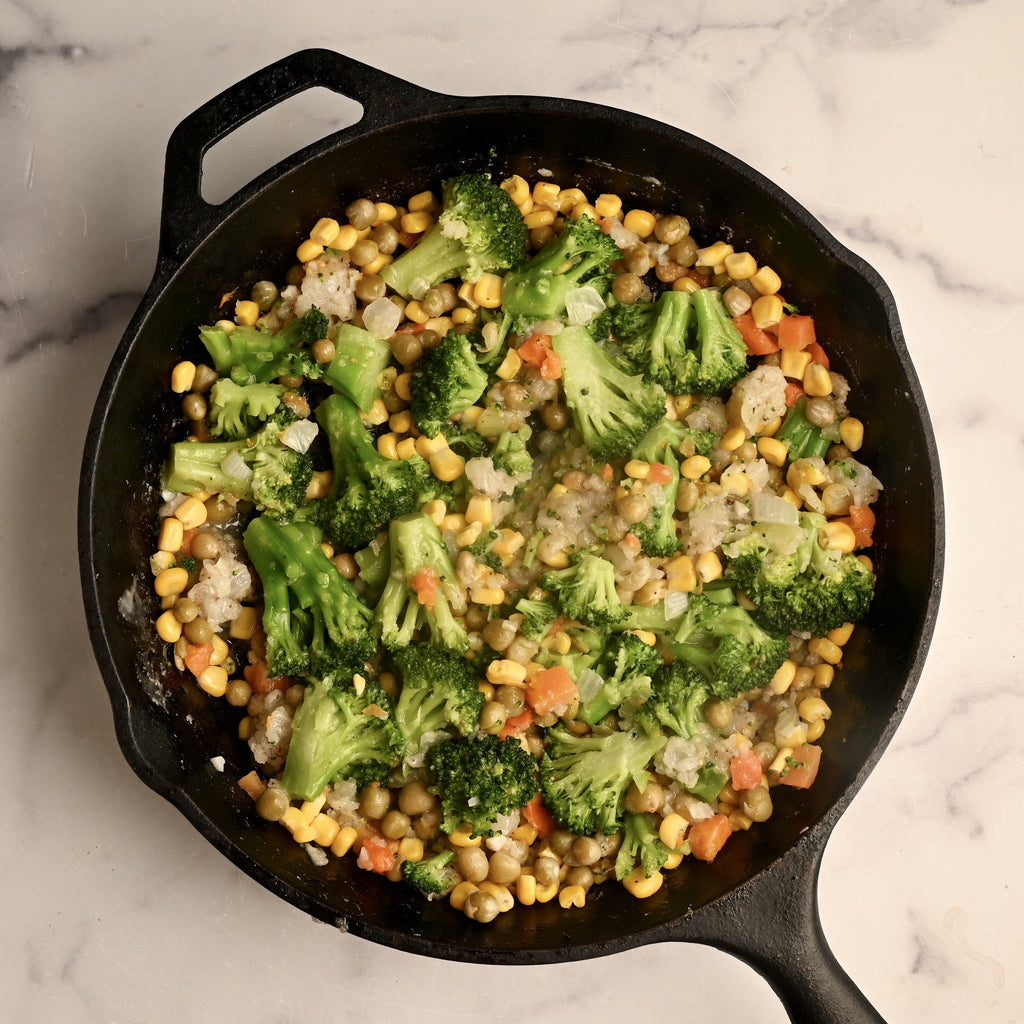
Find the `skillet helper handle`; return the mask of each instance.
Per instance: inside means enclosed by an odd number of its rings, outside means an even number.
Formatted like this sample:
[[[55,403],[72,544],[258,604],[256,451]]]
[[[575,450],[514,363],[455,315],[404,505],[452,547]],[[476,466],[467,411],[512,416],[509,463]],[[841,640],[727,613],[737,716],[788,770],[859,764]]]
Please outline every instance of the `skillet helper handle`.
[[[698,941],[730,953],[747,962],[767,980],[781,1000],[793,1024],[886,1024],[883,1019],[833,956],[823,933],[818,912],[817,881],[826,838],[807,836],[781,860],[726,899],[702,910],[679,937],[686,941]]]
[[[221,207],[204,201],[201,190],[203,156],[215,144],[259,114],[312,87],[325,87],[360,103],[364,114],[355,127],[364,132],[426,108],[436,94],[357,61],[327,49],[308,49],[291,54],[234,84],[186,117],[173,132],[168,143],[165,162],[159,256],[177,262],[225,218]]]

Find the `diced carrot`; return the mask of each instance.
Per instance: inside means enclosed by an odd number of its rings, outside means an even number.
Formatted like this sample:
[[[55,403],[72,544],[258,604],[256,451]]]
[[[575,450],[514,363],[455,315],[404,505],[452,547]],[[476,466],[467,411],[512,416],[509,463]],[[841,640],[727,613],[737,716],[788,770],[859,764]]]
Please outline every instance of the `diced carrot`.
[[[614,477],[614,469],[610,463],[605,463],[601,471],[601,477],[603,481],[608,482],[612,481]]]
[[[777,333],[778,344],[780,349],[792,349],[801,350],[816,342],[816,338],[813,318],[806,315],[792,314],[783,318],[778,326]]]
[[[519,347],[517,351],[523,362],[535,367],[541,367],[545,359],[551,352],[551,339],[549,335],[535,332],[528,337]]]
[[[409,579],[409,585],[415,592],[419,603],[428,609],[433,609],[437,589],[440,581],[437,573],[431,566],[423,566],[414,573]]]
[[[285,690],[293,683],[289,676],[269,677],[266,663],[261,661],[247,665],[243,671],[244,677],[255,693],[266,695],[274,690]]]
[[[692,268],[687,270],[685,275],[696,282],[699,288],[707,288],[711,282],[711,278],[709,275],[701,273]]]
[[[699,860],[707,862],[713,861],[731,834],[732,830],[728,819],[724,814],[718,813],[710,817],[693,823],[688,830],[687,835],[692,855]]]
[[[807,346],[807,351],[812,355],[812,361],[822,365],[828,370],[830,365],[829,359],[825,351],[819,343],[815,342]]]
[[[814,781],[819,769],[821,757],[821,748],[811,744],[804,744],[795,749],[791,757],[787,759],[787,765],[780,774],[781,783],[799,789],[805,789],[810,787]]]
[[[730,763],[730,774],[733,788],[739,791],[752,789],[758,786],[762,779],[762,768],[760,760],[752,750],[746,750],[733,757]]]
[[[792,407],[804,393],[803,387],[799,384],[795,382],[787,382],[785,388],[785,400],[787,408]]]
[[[560,356],[556,353],[552,351],[544,360],[540,368],[541,378],[547,380],[556,380],[561,378],[562,374],[562,364]]]
[[[523,816],[530,825],[535,829],[541,838],[545,838],[555,830],[557,823],[542,801],[541,794],[537,793],[523,808]]]
[[[381,874],[386,874],[394,865],[396,857],[396,852],[384,836],[371,832],[363,838],[361,848],[357,860],[358,867]]]
[[[554,666],[537,672],[528,682],[526,692],[526,700],[538,715],[544,715],[550,712],[564,710],[578,694],[576,685],[567,669],[563,666]]]
[[[639,552],[641,548],[641,543],[639,537],[632,531],[628,531],[622,541],[624,546],[635,553]]]
[[[773,337],[755,324],[753,317],[749,312],[731,319],[744,341],[749,355],[754,356],[771,354],[779,350],[779,345]]]
[[[183,531],[182,542],[177,554],[179,556],[186,556],[191,557],[191,550],[193,542],[199,531],[198,527],[194,527]]]
[[[671,483],[673,479],[673,475],[672,471],[666,464],[660,463],[651,463],[648,476],[648,482],[654,483],[662,485]]]
[[[498,737],[503,741],[511,737],[517,736],[524,732],[532,724],[534,717],[532,709],[526,706],[521,713],[506,720]]]
[[[197,677],[209,666],[213,651],[212,642],[202,644],[189,644],[183,659],[185,666]]]
[[[867,505],[862,506],[854,505],[850,507],[848,516],[839,518],[839,521],[845,523],[850,526],[854,533],[857,549],[873,546],[873,530],[876,520],[873,510]]]

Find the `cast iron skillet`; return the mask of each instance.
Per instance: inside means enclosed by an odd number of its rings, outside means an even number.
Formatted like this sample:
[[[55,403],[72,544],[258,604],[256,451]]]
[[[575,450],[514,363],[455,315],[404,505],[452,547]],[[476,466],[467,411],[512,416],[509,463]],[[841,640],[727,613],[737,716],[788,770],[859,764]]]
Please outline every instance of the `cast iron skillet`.
[[[890,740],[922,670],[940,593],[943,518],[938,460],[925,405],[903,338],[892,295],[875,272],[838,242],[796,202],[757,172],[700,139],[642,116],[582,102],[536,97],[456,97],[432,93],[327,50],[310,50],[287,57],[224,92],[190,116],[174,131],[168,147],[159,253],[154,277],[116,352],[97,401],[86,444],[79,503],[80,567],[91,638],[109,695],[121,749],[140,779],[179,808],[203,835],[251,877],[312,916],[381,944],[429,956],[493,964],[537,964],[596,957],[667,939],[708,943],[739,956],[766,976],[795,1020],[849,1022],[881,1019],[838,965],[824,940],[817,913],[816,879],[829,832]],[[282,828],[261,824],[235,781],[251,767],[226,705],[214,705],[171,668],[152,630],[154,610],[146,563],[153,548],[159,462],[174,436],[175,400],[168,390],[169,371],[178,359],[200,355],[195,326],[214,316],[222,293],[265,276],[279,279],[312,222],[361,195],[381,198],[408,195],[467,168],[511,172],[620,193],[627,202],[686,212],[699,239],[718,239],[725,225],[737,250],[750,249],[800,290],[789,296],[814,316],[836,367],[850,378],[867,423],[865,458],[885,484],[873,553],[880,571],[877,597],[868,619],[856,632],[829,700],[834,710],[818,782],[807,794],[779,793],[773,818],[749,833],[736,835],[712,865],[678,869],[655,896],[639,903],[616,885],[600,886],[584,908],[565,912],[553,904],[518,909],[486,927],[353,866],[351,857],[317,870]],[[200,193],[202,156],[211,145],[273,104],[312,86],[326,87],[363,104],[363,120],[279,163],[219,207],[204,203]],[[223,773],[210,763],[216,753],[227,758]]]

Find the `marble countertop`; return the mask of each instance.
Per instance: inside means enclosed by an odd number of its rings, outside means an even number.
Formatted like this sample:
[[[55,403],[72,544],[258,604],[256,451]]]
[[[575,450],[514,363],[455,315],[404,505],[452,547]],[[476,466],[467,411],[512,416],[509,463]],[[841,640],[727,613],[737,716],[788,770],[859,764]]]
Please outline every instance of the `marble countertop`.
[[[324,45],[441,92],[561,95],[618,106],[679,126],[735,154],[780,184],[883,275],[893,291],[933,419],[946,481],[948,533],[944,598],[929,662],[895,739],[837,827],[826,852],[819,891],[823,927],[835,955],[888,1022],[1024,1021],[1020,810],[1001,797],[1022,778],[1021,603],[1014,584],[1022,564],[1014,502],[1024,499],[1021,407],[1003,387],[1021,329],[1024,143],[1017,113],[1024,80],[1019,50],[1024,8],[1011,0],[820,0],[815,4],[611,2],[411,3],[288,5],[263,2],[90,5],[61,0],[0,2],[0,362],[1,478],[8,482],[0,513],[5,569],[0,601],[0,653],[8,780],[0,789],[4,908],[0,928],[0,996],[6,1020],[25,1022],[293,1021],[312,1011],[320,1019],[389,1022],[409,1016],[428,1024],[472,1019],[554,1021],[686,1011],[707,1022],[787,1020],[768,983],[738,959],[702,946],[662,945],[562,967],[488,968],[423,960],[324,929],[241,874],[130,772],[118,749],[82,612],[75,547],[77,476],[87,421],[105,367],[152,274],[156,251],[164,147],[177,122],[221,89],[293,50]],[[318,91],[273,114],[260,136],[239,132],[207,159],[207,194],[221,197],[349,115],[343,102]]]

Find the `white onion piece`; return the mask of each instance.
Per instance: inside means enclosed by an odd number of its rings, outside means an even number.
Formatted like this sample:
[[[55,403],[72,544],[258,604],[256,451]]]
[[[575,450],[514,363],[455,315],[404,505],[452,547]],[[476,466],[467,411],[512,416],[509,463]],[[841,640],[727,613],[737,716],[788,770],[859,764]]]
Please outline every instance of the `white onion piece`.
[[[226,476],[240,480],[248,480],[253,476],[252,471],[241,457],[237,450],[232,450],[228,456],[223,460],[220,467]]]
[[[290,424],[281,434],[281,442],[287,447],[300,453],[306,453],[315,439],[319,429],[316,423],[307,419],[301,419]]]
[[[666,593],[664,600],[666,618],[671,620],[684,613],[688,606],[688,596],[686,592],[669,590]]]
[[[377,337],[384,339],[391,337],[398,326],[402,315],[397,305],[387,298],[379,298],[368,304],[363,313],[363,322],[365,329]]]
[[[752,520],[758,523],[766,523],[795,526],[799,523],[799,512],[795,505],[780,496],[763,492],[756,492],[751,495],[750,506]]]
[[[591,285],[586,285],[570,290],[566,296],[566,308],[568,323],[572,325],[586,325],[606,310],[605,301],[599,292]]]

